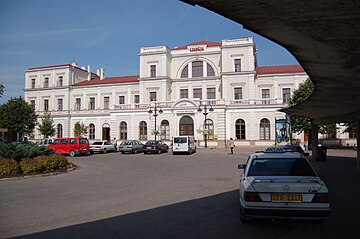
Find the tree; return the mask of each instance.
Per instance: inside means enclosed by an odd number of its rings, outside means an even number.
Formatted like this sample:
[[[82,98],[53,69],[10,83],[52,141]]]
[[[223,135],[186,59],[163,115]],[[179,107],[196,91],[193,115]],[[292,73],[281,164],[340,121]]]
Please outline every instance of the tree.
[[[81,137],[82,135],[86,135],[87,133],[87,129],[83,123],[80,123],[79,121],[75,123],[74,130],[73,132],[75,137]]]
[[[311,80],[308,78],[305,82],[300,84],[298,89],[293,92],[293,96],[289,99],[289,105],[291,106],[299,104],[304,101],[310,96],[314,89],[315,88]],[[304,117],[294,115],[290,115],[291,125],[292,131],[296,133],[298,133],[305,132],[306,134],[310,135],[311,129],[311,119]],[[319,133],[325,134],[328,135],[336,134],[337,129],[336,124],[329,124],[325,125],[318,125]]]
[[[33,108],[21,97],[17,98],[12,98],[4,104],[0,106],[0,128],[7,128],[9,132],[16,133],[16,140],[18,140],[25,135],[31,134],[36,126],[37,120],[37,116]]]
[[[50,113],[45,113],[43,118],[41,124],[38,125],[38,129],[41,133],[46,138],[50,136],[53,136],[56,130],[55,129],[55,125],[53,124],[54,122],[52,118]]]

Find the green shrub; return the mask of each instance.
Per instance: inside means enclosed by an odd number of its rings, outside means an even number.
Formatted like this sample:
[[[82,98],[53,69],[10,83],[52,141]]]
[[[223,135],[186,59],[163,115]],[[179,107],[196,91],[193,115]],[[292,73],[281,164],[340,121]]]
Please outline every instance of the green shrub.
[[[20,168],[18,162],[14,161],[16,160],[6,159],[0,159],[0,178],[5,177],[16,176],[20,175]]]
[[[66,157],[65,156],[56,154],[54,154],[50,156],[41,155],[43,156],[38,156],[34,158],[25,158],[21,160],[20,165],[22,171],[24,175],[35,174],[40,173],[51,172],[62,168],[66,168],[73,165],[66,159]]]
[[[19,162],[23,158],[33,158],[37,156],[46,155],[50,155],[54,152],[52,148],[44,147],[45,146],[32,145],[12,144],[4,144],[0,145],[0,157],[6,158],[9,159],[13,159]]]

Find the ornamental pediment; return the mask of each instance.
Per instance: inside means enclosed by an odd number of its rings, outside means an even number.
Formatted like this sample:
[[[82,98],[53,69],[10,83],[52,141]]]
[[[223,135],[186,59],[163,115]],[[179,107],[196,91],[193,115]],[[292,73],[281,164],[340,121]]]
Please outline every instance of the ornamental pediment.
[[[195,101],[188,99],[183,99],[181,100],[180,100],[174,103],[173,108],[189,108],[198,107],[198,105]]]

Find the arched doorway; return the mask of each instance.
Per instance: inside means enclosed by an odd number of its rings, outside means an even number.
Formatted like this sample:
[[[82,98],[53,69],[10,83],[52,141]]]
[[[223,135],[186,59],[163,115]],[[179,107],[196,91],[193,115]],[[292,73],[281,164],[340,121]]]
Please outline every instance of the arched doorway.
[[[110,141],[110,125],[106,123],[104,125],[103,123],[102,130],[102,140],[105,140]]]
[[[184,116],[180,119],[179,126],[179,134],[180,136],[185,135],[189,135],[193,136],[194,134],[194,122],[192,118],[188,116]]]

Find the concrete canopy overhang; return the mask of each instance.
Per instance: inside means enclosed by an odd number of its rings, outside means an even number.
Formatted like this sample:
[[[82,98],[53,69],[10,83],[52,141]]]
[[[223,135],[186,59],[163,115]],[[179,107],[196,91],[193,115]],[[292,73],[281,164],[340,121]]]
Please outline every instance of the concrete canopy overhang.
[[[256,0],[250,1],[246,0],[184,0],[182,1],[192,5],[196,4],[215,12],[240,24],[245,28],[252,31],[281,45],[294,55],[315,85],[315,90],[311,96],[300,104],[287,108],[282,109],[283,112],[303,116],[310,118],[316,123],[350,122],[356,120],[360,113],[360,2],[353,0],[321,0],[311,1],[295,0],[291,1],[285,0]]]

